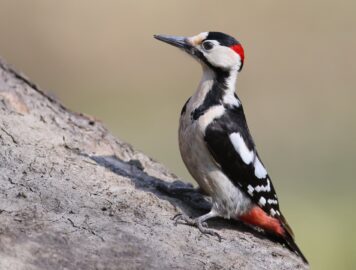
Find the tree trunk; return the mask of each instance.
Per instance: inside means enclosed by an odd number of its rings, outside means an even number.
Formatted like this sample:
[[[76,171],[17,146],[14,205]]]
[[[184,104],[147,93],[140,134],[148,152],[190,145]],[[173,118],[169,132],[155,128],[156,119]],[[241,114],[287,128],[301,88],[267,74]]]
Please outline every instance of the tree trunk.
[[[263,269],[307,269],[301,260],[285,248],[240,223],[218,219],[209,223],[210,227],[218,231],[223,238],[220,243],[216,237],[202,235],[197,228],[179,224],[175,227],[172,217],[180,212],[197,217],[209,209],[211,202],[190,185],[180,181],[164,167],[115,137],[99,122],[91,117],[72,112],[44,92],[22,75],[10,68],[5,62],[0,59],[0,269],[74,269]]]

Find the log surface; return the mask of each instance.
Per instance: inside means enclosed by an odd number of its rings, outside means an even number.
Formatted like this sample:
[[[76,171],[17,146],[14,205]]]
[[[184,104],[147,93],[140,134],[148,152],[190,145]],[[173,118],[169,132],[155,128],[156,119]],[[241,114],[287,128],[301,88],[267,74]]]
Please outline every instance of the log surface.
[[[210,227],[218,231],[223,238],[220,243],[216,237],[203,236],[197,228],[179,224],[175,226],[171,218],[180,211],[192,216],[200,215],[209,209],[211,202],[188,184],[181,182],[163,166],[114,136],[96,119],[71,111],[40,89],[26,77],[10,68],[4,61],[0,61],[0,269],[24,270],[71,269],[237,269],[307,269],[300,259],[279,244],[269,240],[240,223],[217,219],[209,223]],[[183,189],[186,193],[175,193],[176,189]]]

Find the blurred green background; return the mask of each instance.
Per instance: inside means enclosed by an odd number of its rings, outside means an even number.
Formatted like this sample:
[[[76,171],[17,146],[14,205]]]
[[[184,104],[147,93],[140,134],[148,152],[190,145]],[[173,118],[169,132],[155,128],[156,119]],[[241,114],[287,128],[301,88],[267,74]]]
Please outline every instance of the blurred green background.
[[[231,34],[241,41],[245,48],[246,60],[238,81],[238,94],[243,102],[249,123],[260,153],[276,186],[284,213],[295,231],[298,242],[314,269],[356,269],[355,164],[356,110],[354,105],[356,101],[356,1],[281,1],[153,1],[25,0],[0,0],[0,55],[17,68],[24,72],[42,87],[61,99],[71,109],[96,116],[104,122],[114,134],[163,163],[184,180],[192,181],[181,160],[177,144],[177,127],[181,107],[197,86],[201,72],[199,65],[177,50],[153,39],[151,35],[159,33],[182,35],[193,35],[203,31],[216,30]]]

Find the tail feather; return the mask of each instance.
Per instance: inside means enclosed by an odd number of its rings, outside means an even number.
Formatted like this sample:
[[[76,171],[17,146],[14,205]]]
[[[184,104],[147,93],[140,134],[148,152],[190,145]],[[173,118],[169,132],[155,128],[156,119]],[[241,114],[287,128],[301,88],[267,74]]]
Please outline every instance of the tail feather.
[[[292,229],[282,214],[279,219],[282,225],[282,226],[287,233],[292,237],[293,240],[294,238],[294,233]]]
[[[282,244],[283,244],[289,249],[300,257],[301,257],[304,262],[308,264],[307,260],[297,245],[294,240],[294,235],[292,230],[283,216],[273,217],[267,214],[260,207],[256,206],[250,210],[250,211],[239,217],[239,219],[246,223],[263,229],[269,234],[276,240]]]
[[[286,247],[299,256],[304,262],[304,263],[309,264],[308,260],[306,258],[299,248],[295,242],[293,232],[291,228],[288,224],[283,216],[281,216],[280,222],[285,231],[284,235],[281,238],[281,242],[286,245]]]

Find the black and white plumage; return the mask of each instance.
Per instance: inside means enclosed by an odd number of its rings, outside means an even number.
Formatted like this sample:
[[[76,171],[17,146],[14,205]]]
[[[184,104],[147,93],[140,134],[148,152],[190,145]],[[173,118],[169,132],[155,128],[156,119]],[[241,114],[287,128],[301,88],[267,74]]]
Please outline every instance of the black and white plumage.
[[[182,158],[188,170],[206,194],[212,197],[213,206],[210,212],[194,220],[182,215],[181,218],[191,224],[197,225],[203,233],[216,234],[215,232],[202,226],[203,222],[212,217],[234,218],[262,228],[283,238],[290,249],[306,260],[294,241],[292,231],[281,213],[277,196],[269,175],[259,156],[247,125],[243,107],[235,92],[236,79],[243,66],[244,58],[244,52],[241,44],[232,37],[219,32],[204,32],[189,38],[159,35],[154,37],[160,40],[180,48],[184,50],[200,62],[203,68],[203,76],[195,93],[188,100],[182,109],[179,128],[179,144]]]

